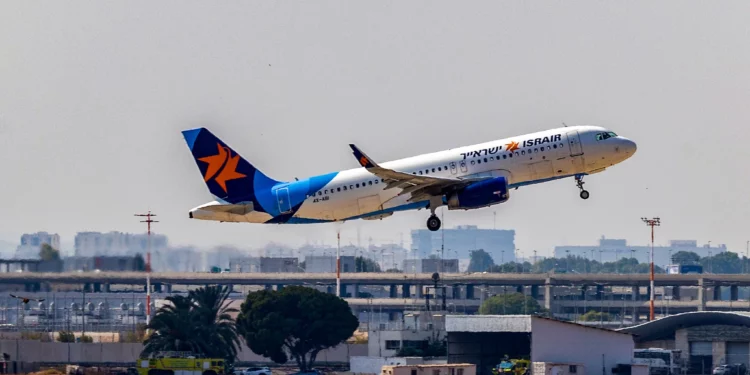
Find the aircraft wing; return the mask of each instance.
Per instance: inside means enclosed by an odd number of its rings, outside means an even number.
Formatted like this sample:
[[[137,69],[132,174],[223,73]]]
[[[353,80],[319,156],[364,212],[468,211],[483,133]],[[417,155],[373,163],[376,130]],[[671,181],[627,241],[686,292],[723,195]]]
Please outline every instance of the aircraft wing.
[[[463,179],[417,175],[384,168],[380,166],[353,144],[350,144],[354,155],[360,163],[360,165],[376,176],[384,180],[387,185],[384,190],[395,188],[401,188],[402,190],[398,195],[412,194],[408,201],[413,202],[428,199],[432,196],[441,196],[449,193],[464,187],[472,183],[486,178],[471,178]]]

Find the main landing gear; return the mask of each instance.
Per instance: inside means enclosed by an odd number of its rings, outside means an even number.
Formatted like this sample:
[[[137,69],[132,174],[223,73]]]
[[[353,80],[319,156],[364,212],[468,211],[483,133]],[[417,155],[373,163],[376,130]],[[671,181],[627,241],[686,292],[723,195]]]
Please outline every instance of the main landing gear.
[[[427,228],[431,231],[436,231],[440,229],[441,225],[441,221],[434,213],[428,218],[427,223]]]
[[[437,208],[443,204],[442,197],[433,196],[430,199],[429,207],[431,214],[427,221],[427,228],[431,231],[436,231],[440,229],[441,225],[441,220],[436,216],[435,212]]]
[[[584,184],[582,175],[576,175],[575,178],[577,187],[579,188],[580,192],[580,196],[583,200],[588,199],[590,195],[588,191],[583,188],[583,184]]]

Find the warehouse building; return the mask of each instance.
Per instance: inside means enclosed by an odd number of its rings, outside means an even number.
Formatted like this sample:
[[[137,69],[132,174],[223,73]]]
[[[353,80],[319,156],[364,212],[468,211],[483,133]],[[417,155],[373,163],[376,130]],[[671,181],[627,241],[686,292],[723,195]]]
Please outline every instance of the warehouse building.
[[[750,315],[746,313],[707,311],[709,312],[691,312],[673,315],[635,326],[624,328],[617,331],[633,334],[637,348],[658,348],[678,351],[676,360],[681,362],[687,369],[687,374],[711,374],[714,367],[726,364],[750,364]]]
[[[446,319],[446,329],[448,341],[448,363],[476,363],[478,375],[490,375],[493,367],[499,364],[505,356],[514,359],[527,359],[531,361],[533,368],[544,367],[545,363],[559,365],[565,363],[568,367],[566,373],[575,374],[599,374],[606,375],[623,372],[622,366],[629,367],[633,363],[634,341],[633,336],[629,333],[591,327],[537,316],[521,315],[503,316],[481,315],[464,316],[460,315],[448,315]]]

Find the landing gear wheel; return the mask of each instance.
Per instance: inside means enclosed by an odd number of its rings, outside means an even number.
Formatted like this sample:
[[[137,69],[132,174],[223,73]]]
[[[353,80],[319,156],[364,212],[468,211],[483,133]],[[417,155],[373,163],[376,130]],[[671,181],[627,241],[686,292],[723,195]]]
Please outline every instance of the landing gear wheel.
[[[439,218],[435,215],[433,215],[428,218],[427,223],[427,228],[431,231],[435,231],[439,230],[441,226],[441,222]]]
[[[583,176],[575,176],[576,184],[577,186],[580,190],[580,196],[583,200],[588,199],[590,195],[588,191],[583,188],[584,181],[583,180]]]

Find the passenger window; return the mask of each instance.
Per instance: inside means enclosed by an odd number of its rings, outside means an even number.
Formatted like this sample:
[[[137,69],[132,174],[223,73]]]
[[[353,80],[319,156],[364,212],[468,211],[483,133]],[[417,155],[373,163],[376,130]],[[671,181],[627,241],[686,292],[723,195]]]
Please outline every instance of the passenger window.
[[[380,181],[376,179],[375,182],[375,184],[378,184],[379,182]]]
[[[519,156],[520,154],[517,150],[515,153],[515,156]]]
[[[341,187],[338,187],[337,190],[339,193],[341,191]]]
[[[557,144],[555,144],[552,146],[555,150],[557,148]]]
[[[354,189],[354,185],[352,184],[350,184],[349,188],[352,189]]]
[[[345,186],[343,186],[343,190],[346,191],[347,189],[347,187]]]
[[[357,187],[355,188],[359,188],[360,186],[358,182],[355,186]]]
[[[421,170],[419,171],[419,175],[422,175],[423,174]]]
[[[441,167],[438,167],[437,170],[440,171],[441,171]]]
[[[488,160],[487,158],[484,158],[484,161],[485,163],[489,161]]]
[[[525,150],[522,150],[521,153],[521,155],[525,155]]]
[[[470,165],[474,165],[475,163],[475,162],[473,159],[470,163],[472,164]]]
[[[322,196],[322,192],[320,191],[318,191],[318,196]]]
[[[368,181],[368,185],[372,185],[372,181]]]
[[[429,169],[427,169],[426,171],[425,169],[425,174],[429,174]]]
[[[324,194],[328,194],[328,189],[325,189]]]
[[[477,164],[482,164],[480,163],[482,162],[480,158],[478,161],[477,159]]]
[[[512,158],[513,157],[513,153],[508,154],[509,157]]]
[[[503,159],[506,159],[507,157],[507,155],[503,154]]]
[[[382,182],[384,182],[384,179],[379,180]]]
[[[444,166],[444,168],[447,172],[448,169],[448,166]]]
[[[436,171],[436,169],[434,168],[432,168],[432,172],[435,173]]]

